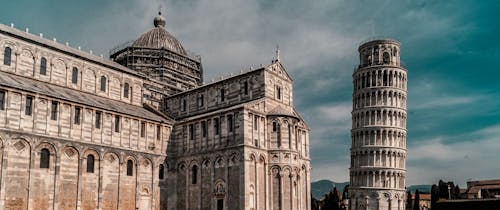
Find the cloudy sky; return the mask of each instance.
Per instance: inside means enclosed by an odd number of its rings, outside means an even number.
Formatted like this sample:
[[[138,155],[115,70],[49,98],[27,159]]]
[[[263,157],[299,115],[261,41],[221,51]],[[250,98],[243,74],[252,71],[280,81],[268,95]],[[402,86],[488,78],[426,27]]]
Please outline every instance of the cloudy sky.
[[[485,179],[500,178],[500,133],[500,42],[496,39],[500,33],[500,5],[499,1],[411,0],[377,1],[366,0],[294,1],[283,0],[263,1],[235,0],[227,1],[192,0],[121,0],[109,1],[97,0],[75,1],[59,0],[37,1],[16,0],[3,2],[0,8],[0,22],[6,25],[14,23],[17,28],[30,28],[30,32],[35,34],[42,33],[48,38],[56,37],[59,42],[68,42],[73,47],[107,56],[108,50],[121,43],[134,39],[152,27],[152,20],[162,4],[167,21],[167,30],[177,37],[185,48],[202,56],[206,80],[269,63],[274,56],[276,45],[280,45],[282,61],[294,79],[294,102],[311,127],[312,180],[327,179],[338,181],[348,181],[350,134],[350,120],[353,68],[358,63],[357,48],[361,41],[374,37],[394,37],[402,42],[402,61],[407,65],[409,78],[408,115],[408,184],[423,184],[434,183],[441,179],[452,180],[463,185],[467,179]]]

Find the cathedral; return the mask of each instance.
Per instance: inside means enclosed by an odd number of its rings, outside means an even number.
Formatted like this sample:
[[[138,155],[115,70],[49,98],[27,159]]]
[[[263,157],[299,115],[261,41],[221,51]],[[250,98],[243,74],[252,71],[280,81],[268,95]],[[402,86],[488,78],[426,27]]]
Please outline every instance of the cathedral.
[[[153,27],[134,41],[126,43],[111,51],[110,59],[88,53],[28,31],[0,24],[0,209],[13,210],[25,209],[90,210],[199,210],[310,210],[310,175],[309,128],[295,108],[293,102],[293,81],[279,59],[279,51],[271,63],[209,84],[203,82],[203,68],[200,57],[185,50],[179,41],[166,30],[166,20],[160,13],[153,19]]]

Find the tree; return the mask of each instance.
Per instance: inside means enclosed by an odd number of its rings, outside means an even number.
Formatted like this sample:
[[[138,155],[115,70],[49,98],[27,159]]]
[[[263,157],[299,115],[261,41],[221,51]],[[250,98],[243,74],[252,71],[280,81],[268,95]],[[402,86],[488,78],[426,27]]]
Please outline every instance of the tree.
[[[454,187],[453,191],[454,199],[459,199],[461,198],[459,185],[458,184]]]
[[[342,196],[340,200],[341,200],[339,209],[343,210],[348,209],[348,206],[342,201],[349,199],[349,185],[346,185],[343,190]]]
[[[336,188],[335,186],[328,194],[326,194],[323,200],[323,206],[320,208],[323,210],[339,210],[339,206],[340,198],[339,193]]]
[[[494,196],[491,196],[489,192],[489,190],[482,189],[481,192],[482,198],[494,198]]]
[[[418,210],[420,209],[419,200],[419,190],[417,189],[415,193],[415,198],[413,204],[414,204],[413,206],[413,210]]]
[[[346,185],[343,190],[342,196],[341,200],[342,198],[342,200],[349,199],[349,193],[348,195],[349,191],[349,185]]]
[[[319,210],[319,201],[312,196],[312,193],[311,195],[311,210]]]
[[[410,210],[412,209],[412,198],[410,190],[408,190],[407,193],[407,201],[406,208]]]
[[[448,184],[441,180],[440,179],[438,185],[439,191],[438,198],[441,198],[448,199],[449,196],[448,191]]]
[[[439,199],[439,190],[438,186],[434,184],[433,186],[432,184],[431,191],[431,208],[435,207],[438,199]]]

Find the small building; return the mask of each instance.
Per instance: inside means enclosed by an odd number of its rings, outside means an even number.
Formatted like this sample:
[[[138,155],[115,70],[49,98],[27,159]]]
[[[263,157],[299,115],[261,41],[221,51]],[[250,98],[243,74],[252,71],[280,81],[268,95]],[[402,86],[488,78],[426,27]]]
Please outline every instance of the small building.
[[[433,210],[496,210],[500,209],[500,199],[498,198],[495,198],[491,199],[471,199],[449,200],[441,200],[436,203],[435,207],[433,207]]]
[[[431,194],[425,193],[420,193],[419,196],[419,209],[417,210],[427,210],[431,209]],[[416,210],[418,209],[413,209],[414,202],[415,200],[415,193],[411,193],[411,198],[412,204],[408,209]]]
[[[500,180],[481,180],[479,181],[468,181],[467,184],[467,189],[465,193],[466,197],[466,198],[471,199],[494,198],[500,198]]]

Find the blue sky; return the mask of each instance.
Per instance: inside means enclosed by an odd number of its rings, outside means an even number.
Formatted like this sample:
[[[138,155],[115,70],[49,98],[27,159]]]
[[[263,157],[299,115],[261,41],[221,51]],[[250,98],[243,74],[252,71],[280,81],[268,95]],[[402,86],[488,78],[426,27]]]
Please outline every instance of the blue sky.
[[[17,28],[29,28],[30,33],[43,33],[46,38],[56,37],[58,42],[68,42],[73,47],[107,56],[108,50],[123,42],[134,39],[152,27],[152,20],[161,4],[167,20],[167,30],[177,37],[186,48],[202,56],[206,80],[269,63],[273,57],[276,44],[280,45],[282,61],[294,79],[294,102],[311,127],[312,180],[329,179],[337,181],[348,181],[350,135],[350,120],[353,68],[358,62],[357,48],[360,42],[369,38],[382,36],[396,38],[402,42],[402,61],[407,65],[409,78],[408,115],[408,184],[434,183],[441,179],[453,180],[463,186],[467,179],[485,179],[500,178],[500,139],[500,42],[496,39],[500,33],[500,2],[487,0],[477,1],[396,0],[392,1],[346,0],[316,1],[258,1],[236,0],[231,1],[175,0],[66,1],[60,0],[36,1],[17,0],[4,2],[0,8],[0,22],[6,25],[14,23]]]

